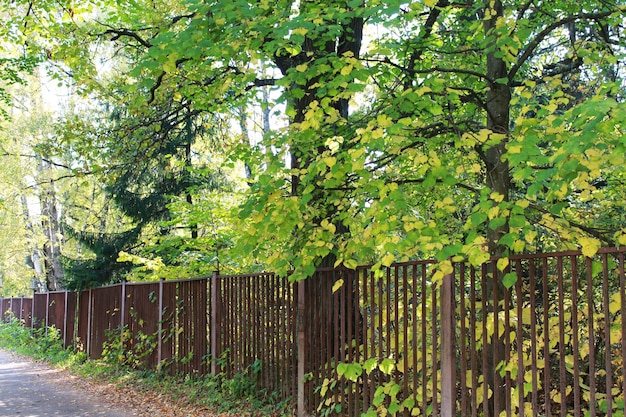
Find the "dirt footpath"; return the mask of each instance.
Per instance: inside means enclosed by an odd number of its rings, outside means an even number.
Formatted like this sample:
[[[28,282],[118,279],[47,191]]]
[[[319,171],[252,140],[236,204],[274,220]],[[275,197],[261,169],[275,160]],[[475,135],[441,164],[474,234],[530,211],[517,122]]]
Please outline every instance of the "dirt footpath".
[[[78,378],[72,377],[61,371],[52,369],[0,349],[0,416],[23,417],[61,416],[68,417],[86,416],[125,417],[138,415],[131,410],[124,410],[86,389],[81,389],[81,382]]]

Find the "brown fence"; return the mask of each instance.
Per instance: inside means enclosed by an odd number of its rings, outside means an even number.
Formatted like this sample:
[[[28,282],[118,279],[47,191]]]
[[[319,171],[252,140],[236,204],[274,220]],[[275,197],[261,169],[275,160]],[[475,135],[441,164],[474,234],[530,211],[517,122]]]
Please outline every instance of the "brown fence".
[[[88,290],[78,293],[64,291],[44,293],[35,293],[33,298],[21,298],[1,299],[0,304],[4,317],[9,310],[16,317],[24,320],[26,326],[40,328],[55,327],[59,332],[65,346],[75,345],[79,349],[83,350],[92,358],[101,358],[107,343],[116,338],[120,348],[135,355],[128,360],[140,361],[145,366],[152,367],[165,366],[173,373],[207,373],[208,338],[207,315],[207,278],[191,280],[148,283],[125,283]]]
[[[296,397],[297,388],[297,357],[296,338],[297,288],[287,280],[270,273],[233,276],[214,276],[212,280],[211,294],[212,304],[210,311],[212,328],[212,357],[218,359],[214,364],[212,371],[216,372],[220,368],[229,377],[244,370],[256,378],[261,388],[269,393],[278,393],[284,398]]]
[[[626,348],[626,279],[624,269],[625,248],[603,249],[592,259],[575,252],[512,256],[507,262],[495,260],[476,268],[459,262],[442,271],[433,261],[403,263],[376,270],[365,266],[352,270],[319,270],[312,278],[295,284],[269,273],[229,276],[217,276],[202,280],[125,284],[89,290],[76,295],[36,294],[33,304],[33,322],[64,328],[64,337],[71,331],[93,357],[99,357],[108,332],[126,328],[127,348],[146,349],[145,365],[170,367],[173,372],[224,372],[228,377],[243,371],[256,378],[260,389],[294,401],[299,413],[350,416],[386,411],[400,415],[484,416],[559,415],[623,415]],[[62,311],[77,319],[76,326],[58,321]],[[7,300],[2,300],[2,311],[9,310]]]
[[[357,416],[371,409],[386,408],[402,415],[461,415],[465,416],[524,415],[623,415],[626,348],[624,253],[625,248],[601,251],[593,260],[575,252],[512,256],[508,265],[494,261],[477,268],[458,263],[448,275],[436,277],[433,262],[416,262],[394,265],[376,272],[368,268],[359,268],[355,271],[320,271],[304,284],[307,386],[306,409],[334,410],[337,415]]]
[[[19,320],[23,320],[25,326],[30,327],[32,326],[32,298],[20,297],[16,297],[12,298],[8,298],[0,299],[0,310],[2,315],[2,319],[5,320],[9,319],[8,314]]]

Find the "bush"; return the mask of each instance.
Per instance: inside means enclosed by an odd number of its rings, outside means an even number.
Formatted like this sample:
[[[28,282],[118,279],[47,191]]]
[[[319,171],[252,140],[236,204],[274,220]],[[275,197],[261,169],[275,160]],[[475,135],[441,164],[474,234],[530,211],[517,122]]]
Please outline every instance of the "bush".
[[[40,359],[46,359],[53,363],[58,363],[66,361],[72,354],[64,348],[60,331],[54,327],[32,329],[24,326],[24,321],[11,316],[7,322],[0,323],[0,347],[6,348],[16,352],[22,354]]]

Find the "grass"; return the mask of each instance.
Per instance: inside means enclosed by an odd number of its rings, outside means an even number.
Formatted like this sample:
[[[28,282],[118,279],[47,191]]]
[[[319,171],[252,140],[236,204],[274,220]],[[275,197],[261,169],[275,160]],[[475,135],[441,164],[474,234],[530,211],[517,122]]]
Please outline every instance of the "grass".
[[[223,375],[206,375],[202,376],[178,375],[174,376],[158,371],[134,368],[116,360],[117,355],[108,355],[99,360],[88,359],[84,352],[63,348],[59,331],[53,328],[43,329],[32,329],[24,327],[16,318],[11,318],[0,324],[0,347],[34,359],[44,361],[55,367],[60,367],[80,377],[111,383],[121,387],[130,386],[143,393],[147,399],[154,396],[164,396],[176,403],[188,407],[202,409],[217,415],[229,415],[263,417],[286,417],[292,415],[290,404],[277,400],[278,396],[266,393],[256,388],[254,374],[260,365],[256,364],[229,380]]]

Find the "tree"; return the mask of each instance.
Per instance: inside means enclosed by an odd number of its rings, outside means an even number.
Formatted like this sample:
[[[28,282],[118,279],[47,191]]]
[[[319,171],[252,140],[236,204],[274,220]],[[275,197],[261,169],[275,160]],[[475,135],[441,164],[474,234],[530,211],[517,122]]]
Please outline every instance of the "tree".
[[[144,163],[150,172],[163,172],[164,160],[134,159],[138,155],[172,155],[155,151],[168,145],[162,132],[178,132],[189,119],[226,115],[257,104],[278,109],[270,128],[256,144],[243,143],[231,158],[251,168],[250,191],[240,210],[241,238],[234,243],[242,256],[266,257],[267,267],[298,280],[310,276],[318,265],[354,267],[363,261],[388,266],[394,261],[431,256],[440,261],[438,279],[451,267],[450,259],[482,264],[494,255],[501,256],[490,284],[496,290],[514,285],[515,275],[507,274],[508,254],[539,249],[579,247],[590,256],[602,245],[626,244],[624,218],[603,213],[623,213],[624,177],[624,75],[619,64],[624,60],[624,5],[615,1],[462,1],[296,1],[188,0],[168,6],[157,2],[100,3],[98,19],[84,22],[74,9],[50,27],[67,37],[54,40],[49,55],[68,66],[73,80],[92,94],[98,87],[86,47],[111,42],[131,69],[114,85],[130,122],[116,151],[120,160]],[[258,90],[271,87],[269,102]],[[495,414],[501,405],[492,403],[491,410]]]
[[[125,36],[114,28],[84,20],[85,13],[103,14],[107,6],[105,2],[97,4],[85,3],[79,7],[67,6],[57,8],[54,2],[42,2],[35,6],[29,3],[11,10],[17,34],[28,40],[24,50],[33,55],[49,57],[47,68],[55,79],[72,86],[75,92],[91,99],[91,103],[80,102],[74,109],[80,108],[83,114],[66,113],[67,123],[61,123],[55,137],[39,147],[47,159],[62,160],[66,173],[59,176],[73,182],[83,182],[87,176],[96,177],[105,184],[106,193],[127,218],[110,221],[105,220],[111,211],[104,209],[101,223],[105,228],[85,228],[90,219],[77,214],[72,202],[83,198],[72,194],[65,198],[64,225],[70,238],[79,240],[77,247],[89,248],[99,254],[96,268],[90,263],[94,260],[79,253],[66,256],[66,268],[78,282],[103,283],[102,278],[120,279],[119,272],[128,271],[128,264],[115,265],[120,251],[139,251],[156,256],[161,249],[171,262],[180,263],[183,258],[173,255],[194,247],[199,250],[200,244],[190,244],[189,239],[199,239],[201,223],[186,224],[189,238],[168,239],[167,234],[182,235],[181,221],[177,220],[174,230],[168,207],[174,196],[184,194],[188,204],[204,190],[228,186],[221,170],[205,168],[206,158],[200,155],[191,147],[197,140],[219,142],[220,138],[209,138],[219,132],[219,117],[200,115],[171,86],[152,91],[142,90],[148,97],[152,94],[145,112],[128,112],[125,107],[127,97],[136,101],[136,95],[127,95],[128,75],[125,69],[136,60],[136,47],[147,48],[153,35],[173,10],[171,4],[151,4],[155,12],[145,15],[142,9],[128,9],[129,16],[113,2],[111,6],[117,19],[131,19],[134,25],[141,25],[134,43],[118,50],[113,49],[109,40],[99,43],[99,35],[114,39]],[[93,112],[100,106],[109,106],[101,115],[110,120],[106,123],[91,116],[85,117],[85,110]],[[105,59],[115,60],[114,72],[106,69]],[[145,242],[151,242],[152,248],[145,248]],[[137,19],[140,10],[145,19]],[[108,203],[97,202],[110,208]]]

